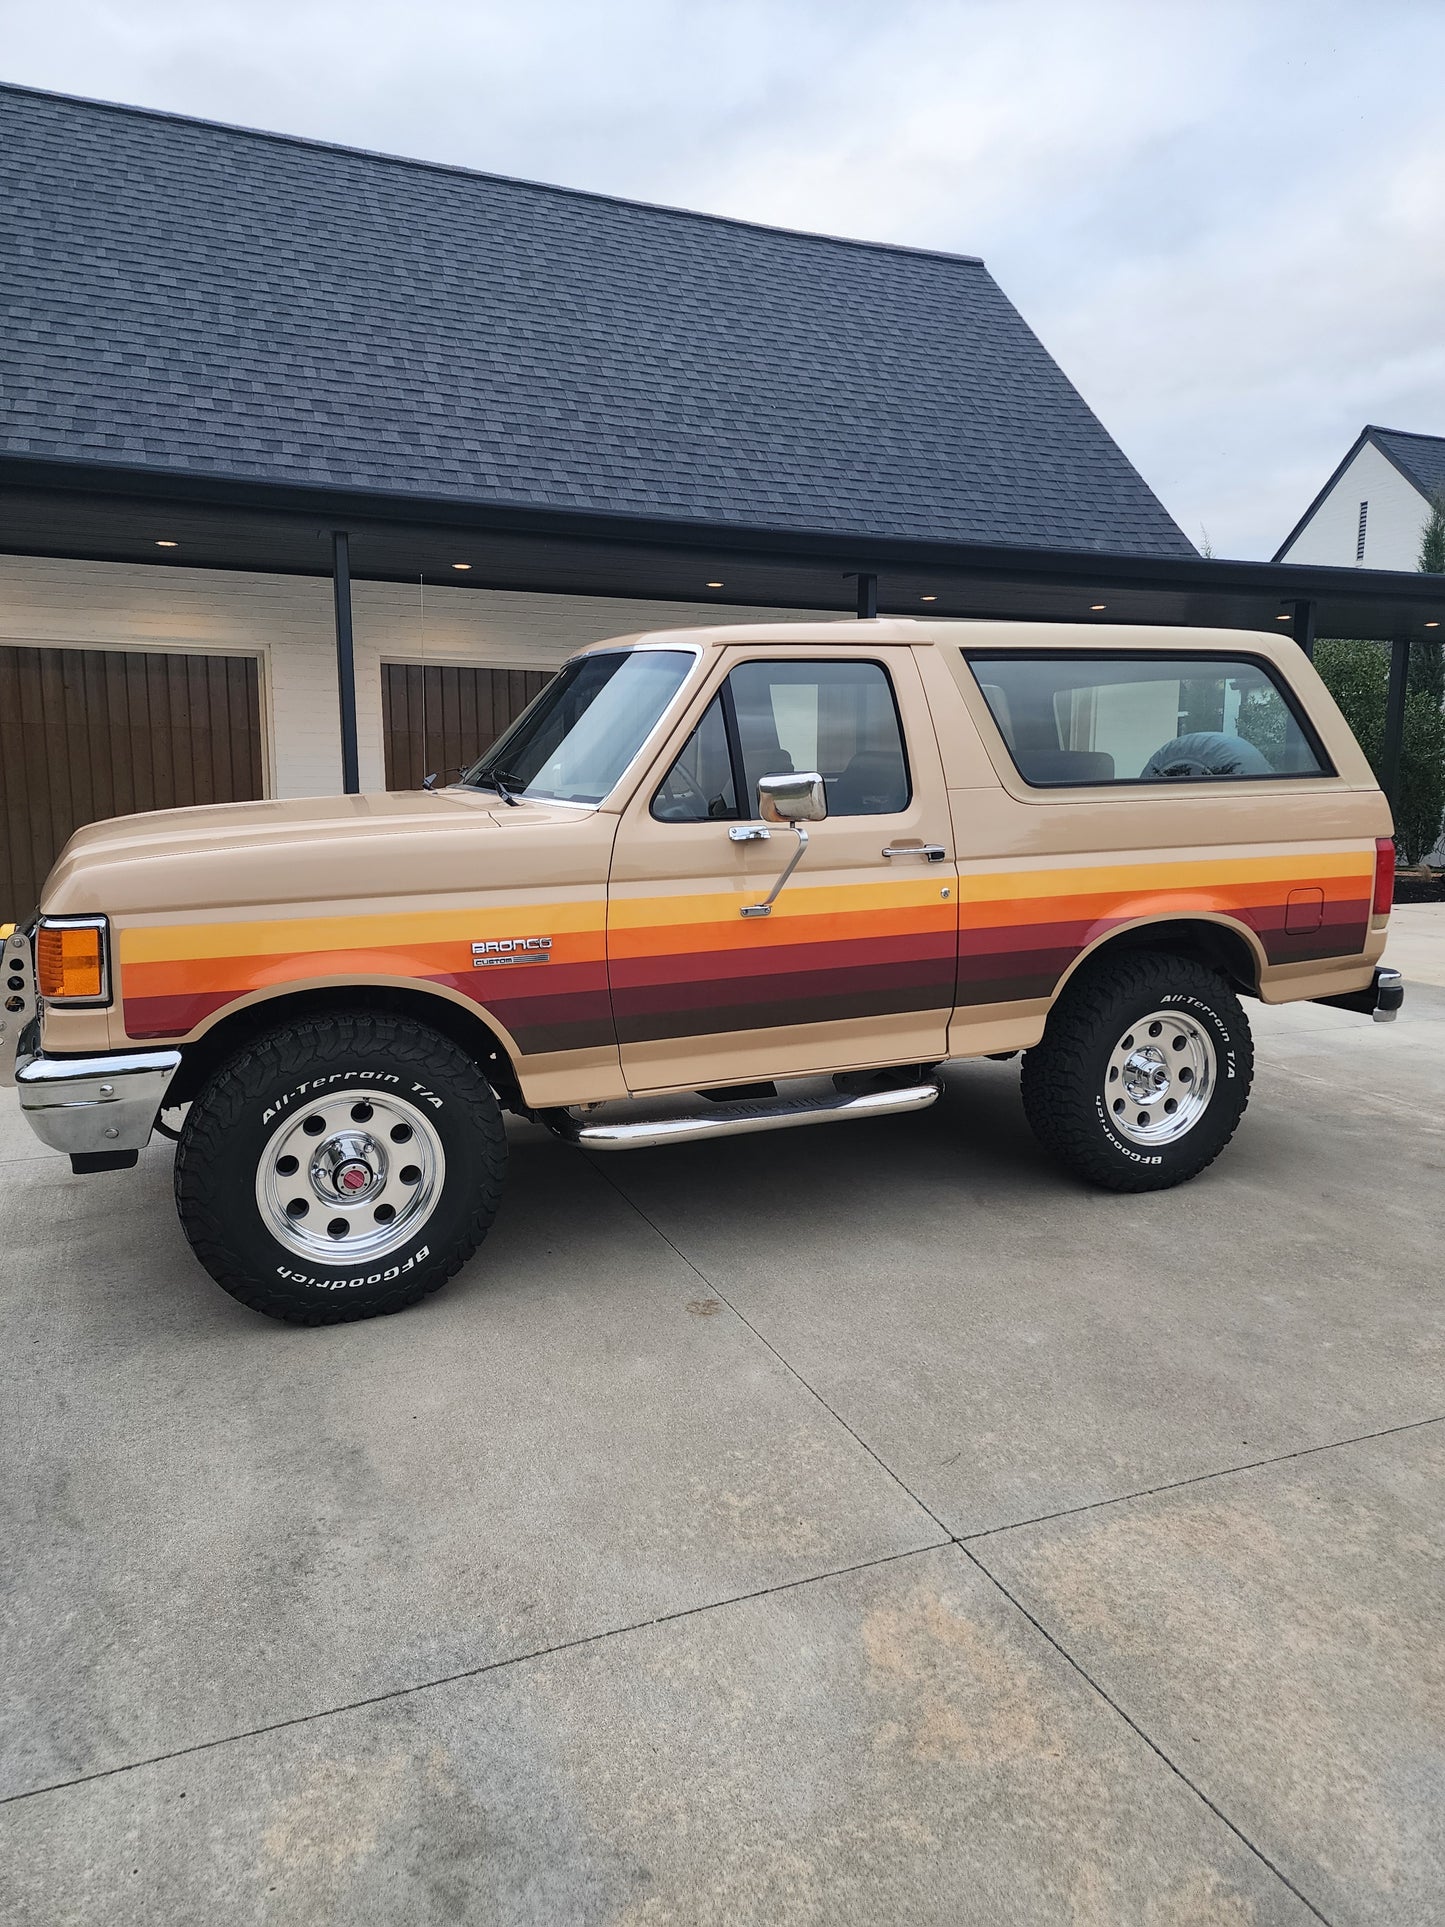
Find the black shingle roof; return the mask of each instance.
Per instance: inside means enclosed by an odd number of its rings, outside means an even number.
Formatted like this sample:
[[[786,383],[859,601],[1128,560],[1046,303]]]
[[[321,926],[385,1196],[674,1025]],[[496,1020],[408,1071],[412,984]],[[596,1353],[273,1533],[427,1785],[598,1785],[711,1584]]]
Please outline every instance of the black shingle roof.
[[[1385,429],[1371,425],[1365,432],[1393,461],[1427,498],[1445,490],[1445,437]]]
[[[2,453],[154,470],[762,528],[1190,556],[1193,548],[977,260],[772,229],[145,111],[3,86],[0,100],[0,246],[5,250]]]

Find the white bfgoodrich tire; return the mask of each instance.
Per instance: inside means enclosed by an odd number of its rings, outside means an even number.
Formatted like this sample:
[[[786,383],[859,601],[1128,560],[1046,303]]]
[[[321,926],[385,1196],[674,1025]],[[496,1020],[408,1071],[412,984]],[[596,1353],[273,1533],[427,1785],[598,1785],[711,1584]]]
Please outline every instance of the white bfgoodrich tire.
[[[302,1020],[261,1037],[217,1069],[192,1103],[178,1145],[174,1187],[183,1230],[208,1273],[233,1297],[270,1316],[305,1324],[342,1322],[401,1309],[441,1286],[475,1251],[495,1215],[506,1163],[506,1139],[498,1101],[475,1061],[447,1038],[409,1019],[359,1012]]]
[[[1041,1043],[1026,1053],[1022,1073],[1023,1100],[1031,1128],[1044,1147],[1079,1174],[1110,1190],[1137,1191],[1165,1188],[1195,1176],[1216,1158],[1233,1136],[1247,1103],[1254,1065],[1249,1024],[1237,997],[1221,975],[1192,959],[1137,951],[1102,959],[1068,986],[1053,1009]]]

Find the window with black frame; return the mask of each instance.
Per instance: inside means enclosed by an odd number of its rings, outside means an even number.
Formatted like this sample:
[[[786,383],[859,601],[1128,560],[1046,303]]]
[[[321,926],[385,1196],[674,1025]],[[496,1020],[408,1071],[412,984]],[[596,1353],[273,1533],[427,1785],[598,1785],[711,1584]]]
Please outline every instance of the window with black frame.
[[[660,785],[652,804],[652,816],[668,823],[753,818],[760,776],[815,771],[823,776],[830,816],[882,815],[904,811],[910,800],[909,776],[897,708],[887,672],[877,662],[753,661],[736,667]]]
[[[1271,670],[1259,660],[1198,654],[1096,656],[1076,653],[1056,655],[968,653],[967,660],[1022,778],[1033,787],[1058,787],[1315,777],[1334,774],[1320,744]]]

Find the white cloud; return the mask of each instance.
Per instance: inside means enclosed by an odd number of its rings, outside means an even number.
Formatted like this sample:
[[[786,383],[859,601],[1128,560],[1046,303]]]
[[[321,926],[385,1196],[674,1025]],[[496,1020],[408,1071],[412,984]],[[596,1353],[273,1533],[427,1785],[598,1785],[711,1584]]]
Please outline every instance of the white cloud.
[[[863,0],[611,0],[539,0],[528,9],[495,0],[209,0],[66,0],[11,21],[7,73],[17,80],[785,224],[979,253],[1189,533],[1207,526],[1218,553],[1269,554],[1365,420],[1445,433],[1445,142],[1439,133],[1438,76],[1445,68],[1445,10],[1434,0],[1256,0],[904,0],[888,9]]]

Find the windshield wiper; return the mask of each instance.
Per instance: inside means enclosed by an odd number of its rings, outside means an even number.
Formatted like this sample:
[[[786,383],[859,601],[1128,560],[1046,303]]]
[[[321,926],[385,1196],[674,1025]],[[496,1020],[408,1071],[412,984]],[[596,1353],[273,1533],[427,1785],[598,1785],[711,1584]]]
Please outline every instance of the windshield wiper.
[[[477,779],[480,784],[493,787],[504,802],[510,807],[519,807],[519,797],[512,793],[504,776],[499,772],[494,770],[486,772]]]

